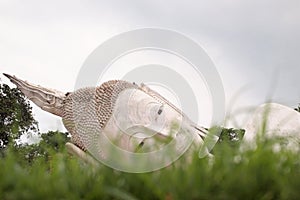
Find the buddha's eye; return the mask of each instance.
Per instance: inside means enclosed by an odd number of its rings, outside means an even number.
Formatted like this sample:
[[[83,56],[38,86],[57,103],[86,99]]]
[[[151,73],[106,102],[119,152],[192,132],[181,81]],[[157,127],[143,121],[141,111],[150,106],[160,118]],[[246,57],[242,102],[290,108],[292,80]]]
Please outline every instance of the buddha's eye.
[[[158,111],[158,115],[160,115],[162,113],[162,109],[159,109]]]
[[[158,110],[157,114],[160,115],[162,113],[163,109],[163,105],[161,105]]]

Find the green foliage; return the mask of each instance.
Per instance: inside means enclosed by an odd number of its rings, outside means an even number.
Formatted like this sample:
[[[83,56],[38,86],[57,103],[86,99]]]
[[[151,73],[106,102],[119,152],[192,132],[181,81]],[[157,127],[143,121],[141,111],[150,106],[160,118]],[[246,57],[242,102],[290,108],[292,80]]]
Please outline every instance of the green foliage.
[[[40,147],[45,148],[52,148],[54,151],[59,152],[64,148],[65,143],[69,141],[70,139],[67,132],[63,133],[58,131],[50,131],[41,135],[42,139],[40,143],[39,144]]]
[[[167,168],[155,172],[139,174],[133,174],[120,172],[102,165],[96,170],[90,166],[82,163],[77,158],[70,156],[63,148],[59,153],[50,151],[47,161],[44,156],[38,157],[29,165],[18,156],[19,152],[8,149],[7,156],[0,160],[0,189],[1,199],[245,199],[296,199],[300,199],[300,167],[299,150],[292,151],[282,146],[280,151],[274,150],[274,145],[279,145],[277,140],[261,140],[255,145],[256,148],[246,148],[247,144],[240,143],[245,148],[232,148],[227,145],[217,145],[214,153],[215,157],[199,159],[197,150],[192,157],[183,157]]]
[[[224,143],[232,145],[236,144],[242,141],[243,137],[245,133],[245,130],[243,129],[225,128],[222,128],[222,130],[219,139],[218,143]]]
[[[294,109],[299,112],[300,112],[300,105],[299,103],[297,108]]]
[[[199,160],[197,150],[191,154],[187,154],[171,165],[161,170],[149,173],[137,174],[123,173],[102,165],[97,169],[83,163],[75,157],[69,155],[64,147],[65,142],[69,140],[67,134],[51,131],[41,135],[42,139],[39,144],[31,145],[9,145],[3,151],[5,156],[0,159],[0,199],[8,200],[13,199],[137,199],[258,199],[300,199],[300,170],[299,147],[291,151],[281,139],[275,138],[267,140],[261,137],[256,140],[256,144],[249,145],[240,141],[245,133],[243,129],[230,129],[222,128],[220,139],[213,150],[214,158],[208,157]],[[36,123],[31,114],[31,108],[20,92],[5,85],[0,86],[1,115],[0,128],[1,140],[5,145],[17,138],[24,132],[37,129]]]
[[[38,142],[40,143],[28,145],[30,144],[23,144],[19,145],[14,148],[10,149],[17,153],[18,157],[23,161],[28,164],[30,164],[36,159],[42,157],[46,160],[49,160],[50,155],[54,153],[59,153],[63,151],[65,147],[65,143],[69,141],[70,139],[67,134],[68,133],[64,133],[56,131],[49,131],[49,132],[41,134],[42,141]]]
[[[14,141],[20,137],[23,134],[29,131],[36,132],[38,131],[37,123],[34,119],[32,115],[32,109],[29,103],[25,98],[23,94],[16,88],[11,88],[5,84],[0,84],[0,149],[4,148],[10,143],[14,144]]]

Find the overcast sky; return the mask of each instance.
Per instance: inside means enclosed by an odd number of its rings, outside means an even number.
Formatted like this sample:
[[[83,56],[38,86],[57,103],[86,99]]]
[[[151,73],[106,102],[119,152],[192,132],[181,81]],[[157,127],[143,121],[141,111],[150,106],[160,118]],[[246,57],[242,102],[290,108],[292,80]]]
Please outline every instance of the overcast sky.
[[[115,35],[138,28],[152,27],[169,29],[182,33],[200,44],[214,62],[221,77],[225,88],[227,112],[232,111],[229,105],[233,102],[234,110],[251,106],[256,106],[271,98],[275,101],[294,108],[300,101],[300,91],[299,87],[300,65],[299,59],[300,51],[300,0],[278,0],[255,0],[249,1],[233,0],[209,1],[141,0],[83,1],[34,1],[0,0],[0,73],[5,72],[44,86],[63,91],[72,91],[80,68],[87,57],[98,45]],[[42,131],[57,129],[62,130],[60,119],[44,112],[34,106],[34,113],[40,125]],[[8,83],[7,78],[0,76],[2,82]]]

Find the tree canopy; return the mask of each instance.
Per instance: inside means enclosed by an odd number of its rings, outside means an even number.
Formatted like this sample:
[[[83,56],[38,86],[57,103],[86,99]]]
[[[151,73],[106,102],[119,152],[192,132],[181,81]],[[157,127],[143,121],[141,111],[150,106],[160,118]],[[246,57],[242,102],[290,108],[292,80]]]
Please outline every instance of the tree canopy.
[[[33,118],[32,113],[32,108],[28,100],[26,100],[24,95],[16,88],[11,88],[5,84],[0,84],[0,149],[4,148],[10,143],[15,144],[15,140],[20,138],[21,135],[30,131],[33,132],[38,132],[38,125],[37,121]]]
[[[300,112],[300,103],[299,103],[297,108],[294,109],[299,112]]]
[[[16,88],[11,88],[5,84],[0,84],[0,150],[4,150],[8,146],[12,146],[14,151],[18,154],[23,161],[30,163],[35,159],[39,157],[44,157],[46,160],[50,151],[60,152],[64,147],[65,143],[69,140],[68,133],[64,133],[57,131],[49,131],[46,133],[41,134],[39,131],[37,122],[34,118],[32,114],[32,108],[29,102],[23,94]],[[22,143],[17,144],[16,140],[17,142],[21,135],[32,132],[37,133],[41,138],[39,143],[30,145]],[[6,151],[0,151],[1,155],[4,156]]]

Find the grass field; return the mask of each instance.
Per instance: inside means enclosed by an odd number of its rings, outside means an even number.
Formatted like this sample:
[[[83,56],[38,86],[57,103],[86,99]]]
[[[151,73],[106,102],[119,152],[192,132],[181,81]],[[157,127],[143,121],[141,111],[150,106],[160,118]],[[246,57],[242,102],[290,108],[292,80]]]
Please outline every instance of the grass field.
[[[159,171],[140,174],[133,174],[116,171],[103,165],[96,169],[71,156],[64,150],[59,153],[49,150],[48,156],[41,156],[28,163],[19,152],[9,149],[4,157],[0,159],[0,199],[127,199],[232,199],[300,199],[300,166],[299,151],[286,148],[284,143],[277,139],[267,140],[260,137],[252,147],[243,143],[234,146],[223,143],[216,145],[213,151],[214,158],[199,159],[196,150],[192,161],[187,161],[187,157],[182,157],[172,165]]]

